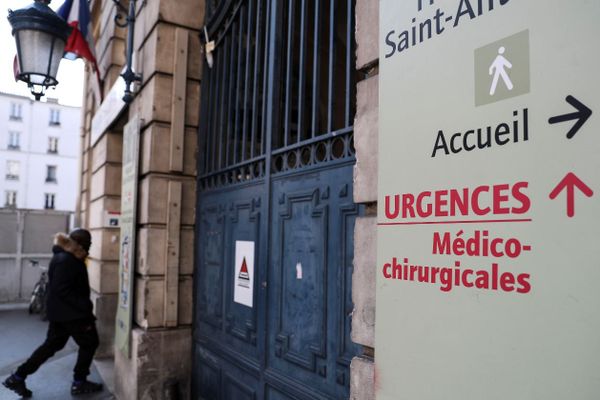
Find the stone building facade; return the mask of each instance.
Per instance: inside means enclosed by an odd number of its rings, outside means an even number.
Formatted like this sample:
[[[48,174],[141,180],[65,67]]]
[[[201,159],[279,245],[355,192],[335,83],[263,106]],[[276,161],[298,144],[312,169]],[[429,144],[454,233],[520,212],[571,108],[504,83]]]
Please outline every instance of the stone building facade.
[[[81,184],[78,211],[80,224],[91,229],[94,245],[90,254],[89,273],[102,345],[98,355],[115,358],[116,396],[121,399],[160,399],[171,390],[178,390],[183,398],[190,398],[193,391],[198,395],[199,388],[213,375],[201,375],[198,360],[206,354],[194,344],[194,306],[201,294],[195,281],[202,267],[198,259],[204,257],[199,247],[199,234],[206,234],[198,226],[197,203],[200,196],[198,162],[205,144],[199,133],[204,117],[200,103],[205,63],[205,0],[162,0],[138,1],[135,33],[134,68],[142,77],[132,104],[126,105],[120,99],[122,88],[120,74],[125,63],[126,30],[115,24],[116,6],[111,0],[93,0],[90,4],[104,101],[100,103],[95,90],[95,74],[86,70],[86,86],[83,110]],[[353,201],[362,210],[354,223],[352,291],[353,306],[351,330],[352,341],[357,345],[348,381],[338,372],[337,380],[348,386],[350,399],[374,399],[375,388],[374,345],[376,234],[377,167],[378,41],[378,0],[357,0],[348,2],[349,20],[354,20],[355,54],[353,75],[358,77],[356,86],[346,93],[357,106],[354,121],[354,143],[356,162],[354,166]],[[138,188],[137,245],[130,357],[113,348],[119,286],[119,229],[107,223],[107,216],[120,212],[123,136],[123,126],[137,116],[141,120]],[[230,1],[210,2],[212,9]],[[220,371],[221,381],[227,378],[227,372]],[[323,377],[328,370],[317,368]],[[296,277],[302,278],[301,268]]]
[[[368,211],[365,216],[357,220],[354,237],[355,249],[353,284],[353,298],[355,307],[352,323],[352,339],[363,346],[365,356],[355,358],[352,364],[351,399],[374,399],[376,386],[374,351],[375,351],[375,274],[377,255],[377,201],[378,105],[379,13],[379,2],[372,0],[356,0],[356,31],[355,38],[357,43],[356,68],[364,74],[365,79],[357,84],[357,110],[355,120],[355,128],[356,165],[354,169],[354,201],[366,205]]]

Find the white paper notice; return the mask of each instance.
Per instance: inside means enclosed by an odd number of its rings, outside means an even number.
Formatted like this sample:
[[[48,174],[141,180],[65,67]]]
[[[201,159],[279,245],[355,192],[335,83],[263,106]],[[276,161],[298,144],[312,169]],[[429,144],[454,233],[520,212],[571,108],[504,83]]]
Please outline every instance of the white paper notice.
[[[299,281],[300,280],[303,278],[303,274],[302,265],[299,261],[296,265],[296,277]]]
[[[234,302],[245,305],[249,307],[253,307],[254,267],[254,257],[255,243],[251,241],[236,241],[234,287]]]

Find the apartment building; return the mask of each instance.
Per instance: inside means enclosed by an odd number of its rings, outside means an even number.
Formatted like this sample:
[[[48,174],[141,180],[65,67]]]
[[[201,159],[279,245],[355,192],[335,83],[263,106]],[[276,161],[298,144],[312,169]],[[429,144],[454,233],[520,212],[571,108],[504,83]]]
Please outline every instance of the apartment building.
[[[8,207],[32,209],[53,209],[74,212],[78,185],[77,175],[79,147],[80,108],[62,105],[55,99],[49,99],[44,102],[36,102],[27,97],[0,93],[0,207]]]

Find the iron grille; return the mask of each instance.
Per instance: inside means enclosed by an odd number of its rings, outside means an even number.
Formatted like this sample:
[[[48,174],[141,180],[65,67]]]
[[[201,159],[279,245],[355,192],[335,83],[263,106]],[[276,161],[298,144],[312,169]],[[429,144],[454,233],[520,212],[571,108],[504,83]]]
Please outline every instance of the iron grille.
[[[214,64],[211,69],[205,63],[203,89],[203,125],[201,129],[203,151],[200,163],[201,189],[212,189],[264,178],[268,173],[274,175],[323,166],[338,162],[348,162],[354,159],[353,136],[356,78],[354,64],[354,0],[244,0],[235,2],[214,1],[210,8],[210,21],[219,22],[220,29],[207,27],[215,41]],[[267,109],[269,94],[276,100],[270,114]],[[273,119],[273,124],[266,124],[269,114]],[[270,35],[269,26],[277,31]],[[270,47],[270,40],[275,40],[275,45]]]

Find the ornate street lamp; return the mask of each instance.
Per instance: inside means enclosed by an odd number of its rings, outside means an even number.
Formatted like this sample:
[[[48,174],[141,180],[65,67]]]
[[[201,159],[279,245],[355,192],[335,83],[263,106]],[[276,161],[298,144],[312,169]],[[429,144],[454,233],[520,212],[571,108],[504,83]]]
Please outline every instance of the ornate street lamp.
[[[35,0],[35,2],[24,8],[15,11],[9,10],[8,19],[12,27],[12,33],[16,41],[17,53],[17,68],[15,75],[16,79],[23,81],[27,84],[35,98],[39,100],[44,94],[46,89],[57,85],[56,77],[60,61],[63,56],[65,45],[72,28],[48,6],[51,0]]]

